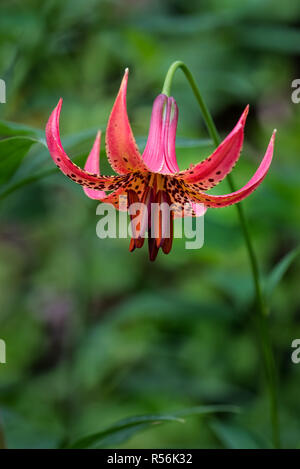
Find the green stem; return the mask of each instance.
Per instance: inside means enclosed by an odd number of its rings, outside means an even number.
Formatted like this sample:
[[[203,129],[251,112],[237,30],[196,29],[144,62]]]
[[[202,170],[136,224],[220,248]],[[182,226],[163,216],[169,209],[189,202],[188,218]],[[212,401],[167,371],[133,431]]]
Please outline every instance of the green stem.
[[[260,278],[258,264],[248,227],[244,210],[243,205],[240,203],[235,205],[238,213],[239,220],[245,241],[251,267],[258,311],[258,326],[262,349],[265,370],[268,386],[270,402],[270,411],[272,428],[273,442],[275,448],[280,448],[280,443],[278,413],[277,383],[275,362],[266,318],[267,314],[267,309],[264,298]],[[169,67],[163,86],[162,93],[170,96],[172,82],[177,69],[181,69],[188,81],[199,105],[208,131],[216,147],[219,145],[221,140],[212,117],[204,100],[203,99],[195,80],[192,74],[186,65],[181,61],[176,61]],[[231,175],[227,176],[231,191],[235,190],[234,182]]]

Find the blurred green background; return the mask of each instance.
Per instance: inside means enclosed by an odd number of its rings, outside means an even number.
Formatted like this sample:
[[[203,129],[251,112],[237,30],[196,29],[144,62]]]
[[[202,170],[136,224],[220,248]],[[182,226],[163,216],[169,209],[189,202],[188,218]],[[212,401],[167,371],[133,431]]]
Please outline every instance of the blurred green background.
[[[184,240],[177,239],[169,256],[160,255],[154,264],[149,263],[146,249],[129,254],[127,240],[101,240],[96,237],[96,202],[85,197],[82,189],[57,172],[43,144],[33,144],[28,153],[26,148],[19,153],[16,165],[0,174],[0,337],[7,343],[7,365],[0,364],[0,397],[1,421],[8,448],[54,448],[103,429],[124,418],[139,415],[171,415],[182,409],[203,405],[230,404],[240,406],[241,413],[186,417],[184,424],[176,421],[142,427],[132,435],[118,434],[116,439],[102,443],[123,448],[177,448],[268,447],[270,443],[269,407],[260,350],[253,318],[253,290],[248,259],[235,207],[208,211],[205,220],[205,244],[201,250],[185,250]],[[153,98],[160,93],[166,71],[173,60],[182,59],[191,69],[223,135],[230,131],[246,105],[250,105],[244,150],[233,176],[239,188],[251,177],[264,153],[273,128],[278,128],[275,157],[270,172],[261,187],[244,203],[264,280],[275,265],[299,243],[300,106],[291,102],[291,80],[300,77],[300,4],[298,0],[275,1],[206,0],[202,1],[105,0],[2,0],[0,8],[0,77],[7,82],[7,104],[0,104],[0,119],[22,125],[0,124],[1,138],[17,135],[43,135],[25,128],[23,124],[43,130],[48,117],[61,95],[64,99],[60,131],[69,154],[83,162],[90,149],[97,129],[104,129],[125,68],[129,66],[128,110],[134,132],[141,147],[147,133]],[[299,262],[297,258],[269,298],[271,313],[269,324],[279,376],[280,419],[283,447],[300,448],[300,365],[291,363],[291,340],[300,337],[300,315]],[[214,147],[198,140],[208,138],[196,103],[183,74],[177,73],[172,92],[179,105],[178,159],[181,169],[204,158]],[[102,142],[102,172],[109,173]],[[224,180],[217,193],[228,193],[228,184]],[[2,148],[1,159],[7,156]]]

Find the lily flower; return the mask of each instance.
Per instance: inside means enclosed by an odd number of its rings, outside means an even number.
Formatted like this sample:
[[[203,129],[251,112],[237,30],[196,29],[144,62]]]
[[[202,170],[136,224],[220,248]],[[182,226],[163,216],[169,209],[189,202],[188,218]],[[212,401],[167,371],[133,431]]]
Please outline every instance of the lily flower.
[[[117,97],[110,115],[106,131],[106,149],[109,162],[117,175],[106,176],[101,175],[99,166],[100,132],[97,134],[95,142],[83,170],[72,162],[62,147],[59,130],[59,121],[62,103],[61,98],[49,118],[46,128],[46,138],[49,151],[55,163],[65,175],[81,185],[88,197],[112,204],[119,210],[128,210],[133,221],[131,208],[136,203],[141,203],[138,219],[138,223],[132,223],[133,236],[130,242],[129,251],[142,247],[147,230],[150,261],[154,260],[160,247],[165,254],[171,251],[173,236],[173,219],[177,217],[203,215],[208,207],[222,208],[239,202],[247,197],[261,184],[269,169],[273,155],[275,130],[272,135],[264,157],[255,173],[246,185],[237,191],[224,195],[210,195],[206,192],[224,179],[231,171],[240,156],[244,137],[244,128],[248,111],[247,106],[234,128],[209,157],[186,170],[180,172],[177,161],[175,145],[178,116],[178,108],[174,98],[161,94],[156,97],[153,106],[148,138],[143,154],[140,153],[134,138],[127,114],[126,96],[128,77],[128,69],[126,69]],[[165,203],[174,209],[167,211],[151,209],[152,205]],[[169,232],[165,231],[166,221],[170,226]]]

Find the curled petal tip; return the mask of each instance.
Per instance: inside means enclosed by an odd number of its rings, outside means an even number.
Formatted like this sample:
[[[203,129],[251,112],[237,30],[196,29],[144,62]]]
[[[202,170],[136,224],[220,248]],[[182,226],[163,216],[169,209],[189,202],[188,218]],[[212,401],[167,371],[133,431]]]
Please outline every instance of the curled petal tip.
[[[124,72],[124,73],[121,85],[120,90],[124,87],[125,87],[125,92],[126,94],[127,86],[129,72],[129,70],[127,67]],[[125,97],[126,99],[126,95],[125,93]]]
[[[49,118],[46,127],[46,139],[49,152],[55,163],[66,176],[83,186],[92,187],[96,190],[102,190],[109,186],[115,181],[115,177],[106,176],[102,177],[95,174],[99,171],[88,172],[82,169],[73,163],[67,155],[62,147],[59,130],[59,121],[62,102],[61,98]],[[95,165],[96,163],[96,156],[99,155],[100,139],[96,137],[96,140],[93,147],[92,152],[95,157]]]
[[[126,69],[121,84],[117,97],[110,115],[106,130],[106,146],[108,159],[113,169],[119,174],[126,174],[137,169],[147,170],[138,149],[132,132],[127,113],[126,97],[128,77],[128,69]]]
[[[240,123],[243,125],[241,126],[245,126],[245,124],[249,111],[249,103],[244,110],[240,118],[239,124]]]
[[[123,103],[124,106],[126,106],[126,96],[127,92],[128,76],[129,70],[130,69],[126,68],[122,79],[117,99],[120,98],[120,99]]]
[[[62,96],[59,100],[57,105],[56,107],[60,112],[60,110],[62,106],[63,100]]]
[[[269,144],[270,146],[270,143],[273,147],[274,146],[276,134],[277,133],[277,129],[274,129],[272,134],[271,137]]]
[[[269,146],[271,143],[272,147],[274,147],[275,139],[277,133],[277,129],[275,129],[274,128],[271,138]]]

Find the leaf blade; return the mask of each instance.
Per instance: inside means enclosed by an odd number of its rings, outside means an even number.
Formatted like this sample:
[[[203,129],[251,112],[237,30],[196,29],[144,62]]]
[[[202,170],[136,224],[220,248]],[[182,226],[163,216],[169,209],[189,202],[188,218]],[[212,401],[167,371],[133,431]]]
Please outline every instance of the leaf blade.
[[[261,440],[260,437],[253,433],[249,430],[237,424],[222,422],[218,420],[215,420],[210,423],[210,427],[215,435],[222,443],[227,449],[256,449],[269,448],[270,444]]]
[[[35,138],[22,136],[15,136],[0,140],[0,184],[5,184],[13,175],[16,171],[20,165],[23,159],[26,155],[30,149],[32,145],[38,142]]]
[[[275,289],[289,268],[290,266],[300,253],[300,247],[298,246],[284,256],[275,266],[267,278],[265,284],[265,293],[267,297],[270,297],[272,293]]]
[[[184,417],[188,417],[194,415],[204,415],[227,412],[236,412],[239,410],[236,406],[226,405],[204,405],[181,410],[173,413],[172,415],[165,414],[151,415],[144,415],[126,418],[107,428],[101,431],[79,439],[67,447],[71,449],[88,448],[104,448],[113,444],[120,444],[127,440],[136,433],[142,430],[149,428],[153,425],[169,422],[185,423]]]

